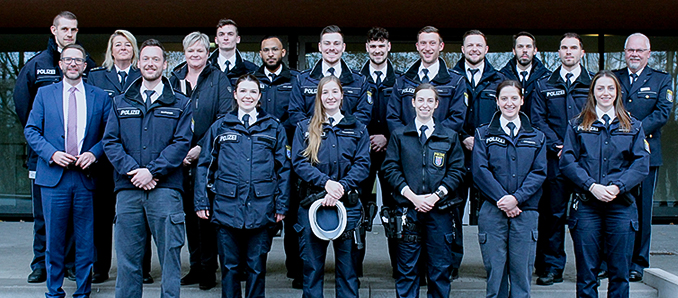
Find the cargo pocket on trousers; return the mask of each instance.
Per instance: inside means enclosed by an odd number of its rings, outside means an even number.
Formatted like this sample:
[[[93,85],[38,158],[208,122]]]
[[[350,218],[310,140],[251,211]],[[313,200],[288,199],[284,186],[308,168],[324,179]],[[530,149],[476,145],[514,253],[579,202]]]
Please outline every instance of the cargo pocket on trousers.
[[[639,222],[634,220],[631,220],[631,228],[633,232],[638,232],[639,230]]]
[[[480,245],[484,245],[486,243],[487,239],[487,234],[485,233],[478,233],[478,241]]]
[[[168,241],[169,246],[173,248],[175,247],[179,247],[183,246],[184,242],[185,228],[184,224],[185,220],[185,215],[183,212],[181,213],[170,214],[170,223],[168,227],[169,231],[166,231],[168,236]]]
[[[538,230],[534,230],[532,231],[531,232],[532,240],[535,242],[539,241],[538,240]]]

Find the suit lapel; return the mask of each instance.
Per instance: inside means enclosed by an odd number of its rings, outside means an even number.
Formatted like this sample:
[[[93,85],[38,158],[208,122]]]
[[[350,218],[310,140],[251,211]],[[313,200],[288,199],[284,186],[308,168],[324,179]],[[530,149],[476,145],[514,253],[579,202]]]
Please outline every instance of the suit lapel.
[[[87,136],[91,126],[90,125],[92,121],[93,112],[94,108],[95,96],[93,88],[87,85],[85,85],[85,100],[87,108],[86,122],[85,131],[83,138],[83,140],[85,140]]]
[[[629,94],[633,94],[637,93],[640,88],[642,87],[649,78],[649,71],[646,66],[644,70],[642,71],[640,75],[636,81],[632,86],[630,91]]]
[[[112,85],[116,87],[118,92],[122,91],[122,87],[119,80],[118,75],[119,74],[115,73],[115,68],[112,68],[111,71],[107,71],[106,73],[106,77],[112,84]]]
[[[58,117],[65,132],[64,120],[63,99],[64,82],[63,81],[55,85],[53,97],[54,97],[54,105],[56,108]]]

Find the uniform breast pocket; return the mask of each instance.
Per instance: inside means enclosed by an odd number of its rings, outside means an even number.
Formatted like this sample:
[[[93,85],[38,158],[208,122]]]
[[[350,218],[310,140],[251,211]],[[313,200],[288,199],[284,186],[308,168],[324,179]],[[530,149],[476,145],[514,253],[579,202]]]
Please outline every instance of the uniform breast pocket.
[[[638,100],[645,101],[655,102],[656,101],[658,96],[657,92],[653,91],[646,91],[642,92],[639,92],[638,95]]]
[[[269,180],[273,178],[275,164],[274,163],[274,150],[277,140],[274,136],[263,134],[255,134],[253,137],[253,147],[252,152],[253,168],[257,173],[252,173],[261,179]]]
[[[451,87],[438,87],[436,88],[440,97],[451,97],[451,96],[453,92],[453,88]]]
[[[382,92],[386,101],[388,101],[388,100],[393,92],[393,87],[383,88]]]
[[[443,141],[434,141],[428,143],[429,150],[428,151],[428,159],[430,159],[429,163],[434,166],[432,168],[438,171],[441,171],[445,169],[445,165],[448,157],[447,154],[451,146],[451,143]]]
[[[353,158],[357,150],[358,144],[360,141],[360,132],[352,129],[346,129],[337,132],[337,144],[341,156],[340,163],[343,163],[348,161],[353,162]]]
[[[615,152],[623,152],[626,156],[626,154],[631,155],[632,145],[634,137],[635,136],[631,133],[616,131],[611,132],[611,136],[610,143],[616,148]]]
[[[360,88],[352,87],[343,87],[344,95],[344,103],[343,101],[344,110],[350,113],[353,113],[358,105],[358,103],[360,99],[360,93],[361,89]]]
[[[158,108],[153,111],[154,116],[159,120],[161,126],[159,127],[165,128],[169,127],[174,128],[181,114],[181,110],[177,108]]]

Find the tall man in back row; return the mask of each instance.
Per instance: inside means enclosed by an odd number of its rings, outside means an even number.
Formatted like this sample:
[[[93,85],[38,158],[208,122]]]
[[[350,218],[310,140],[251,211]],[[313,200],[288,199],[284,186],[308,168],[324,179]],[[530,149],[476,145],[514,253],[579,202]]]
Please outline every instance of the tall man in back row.
[[[253,73],[257,70],[257,66],[253,63],[243,59],[241,53],[237,50],[237,46],[240,42],[241,38],[240,38],[237,24],[232,19],[221,19],[217,25],[217,30],[215,38],[215,44],[217,45],[218,49],[213,52],[209,59],[210,63],[218,67],[227,75],[234,87],[236,79],[244,74]]]
[[[651,54],[650,41],[648,37],[640,33],[634,33],[626,39],[624,51],[627,68],[614,71],[622,86],[622,97],[625,108],[632,116],[641,121],[651,152],[650,163],[650,173],[642,183],[640,187],[641,195],[637,197],[636,203],[639,217],[639,229],[636,236],[629,276],[630,281],[642,281],[643,270],[649,267],[649,258],[653,197],[659,168],[662,164],[661,135],[661,128],[666,124],[673,105],[674,96],[671,77],[667,73],[655,70],[647,65]]]

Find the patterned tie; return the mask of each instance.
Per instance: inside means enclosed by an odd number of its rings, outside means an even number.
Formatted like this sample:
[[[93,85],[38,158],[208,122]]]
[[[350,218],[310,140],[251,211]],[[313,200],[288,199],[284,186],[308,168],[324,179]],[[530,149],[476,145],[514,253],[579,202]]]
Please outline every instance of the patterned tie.
[[[224,72],[228,74],[230,71],[230,65],[231,65],[230,61],[226,61],[225,64],[225,68]]]
[[[78,145],[77,128],[77,110],[76,97],[75,92],[77,92],[77,87],[72,87],[68,90],[70,93],[69,98],[68,109],[67,132],[66,153],[75,156],[79,155]]]
[[[123,71],[118,71],[118,75],[120,76],[120,84],[123,88],[124,87],[126,82],[127,72]]]
[[[509,122],[507,125],[508,129],[509,127],[510,132],[510,136],[512,139],[515,138],[515,130],[516,126],[513,122]]]
[[[145,103],[147,110],[149,110],[152,104],[151,97],[155,92],[154,90],[145,90],[144,93],[146,95],[145,99]]]
[[[569,89],[570,88],[572,83],[571,80],[571,79],[574,75],[570,72],[569,71],[566,75],[566,87]]]
[[[468,70],[471,74],[471,85],[474,89],[476,87],[475,76],[476,73],[478,73],[479,69],[470,69]]]
[[[335,71],[334,67],[332,67],[328,69],[328,73],[330,73],[330,75],[335,76]]]
[[[420,128],[421,133],[420,134],[420,141],[422,145],[424,145],[427,139],[425,131],[429,128],[428,127],[427,125],[422,125]]]
[[[422,73],[424,74],[421,80],[422,83],[429,83],[430,81],[430,79],[428,75],[429,71],[428,69],[424,68],[423,70],[422,68]]]
[[[249,114],[248,114],[244,114],[242,117],[242,121],[244,125],[245,129],[249,129],[250,123],[249,124],[250,116]]]
[[[381,76],[384,73],[381,71],[374,71],[374,73],[377,77],[377,80],[375,82],[378,88],[382,83]]]
[[[636,81],[638,79],[639,75],[635,73],[632,73],[631,76],[631,85],[633,85]]]

